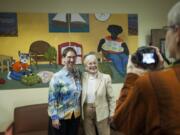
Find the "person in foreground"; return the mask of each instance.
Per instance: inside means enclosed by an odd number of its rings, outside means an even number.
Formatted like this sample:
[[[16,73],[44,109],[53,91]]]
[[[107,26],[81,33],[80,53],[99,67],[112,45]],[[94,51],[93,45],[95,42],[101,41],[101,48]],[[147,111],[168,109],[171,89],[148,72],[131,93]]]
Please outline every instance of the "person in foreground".
[[[172,66],[163,70],[154,71],[146,73],[144,70],[139,68],[132,63],[130,58],[127,67],[127,76],[119,99],[117,103],[115,113],[112,124],[121,132],[125,135],[180,135],[180,1],[175,6],[173,6],[168,15],[168,27],[166,35],[166,40],[165,44],[169,52],[170,56],[176,60]],[[162,62],[162,58],[158,52],[160,64]]]
[[[59,72],[55,73],[50,82],[49,88],[48,107],[48,113],[50,117],[49,124],[49,129],[48,134],[51,135],[77,135],[80,119],[80,105],[81,85],[81,81],[80,72],[75,68],[76,52],[73,48],[69,47],[65,49],[64,48],[63,54],[64,62],[64,66]]]
[[[98,67],[98,61],[96,56],[95,53],[88,53],[84,58],[84,62],[85,70],[88,71],[84,73],[82,77],[82,96],[81,101],[82,115],[84,130],[86,135],[96,135],[96,130],[97,128],[98,135],[110,135],[110,129],[109,122],[110,122],[114,112],[115,106],[115,98],[113,90],[111,84],[111,77],[107,74],[106,74],[99,72]]]

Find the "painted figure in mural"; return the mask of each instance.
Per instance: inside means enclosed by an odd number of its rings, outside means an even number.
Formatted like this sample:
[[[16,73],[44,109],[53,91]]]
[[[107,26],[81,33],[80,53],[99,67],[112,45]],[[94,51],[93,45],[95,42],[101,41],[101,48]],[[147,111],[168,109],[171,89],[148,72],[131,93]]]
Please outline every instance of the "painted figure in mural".
[[[126,43],[119,37],[117,36],[122,33],[123,30],[121,26],[117,25],[109,25],[107,29],[110,33],[111,35],[104,38],[100,40],[97,50],[99,52],[101,51],[104,57],[108,60],[112,61],[117,71],[124,77],[126,73],[126,67],[128,60],[129,50]]]
[[[10,81],[12,79],[17,80],[21,80],[21,77],[25,75],[28,75],[32,73],[30,68],[28,64],[29,54],[27,53],[22,53],[19,51],[18,50],[19,60],[20,61],[15,61],[17,62],[13,63],[11,68],[12,68],[10,72],[8,73],[7,77]]]
[[[115,105],[115,95],[113,94],[113,90],[111,84],[111,79],[110,75],[102,73],[98,70],[98,61],[96,56],[95,53],[90,53],[84,56],[84,64],[86,72],[85,71],[82,77],[82,91],[81,102],[82,116],[84,128],[86,135],[96,135],[96,130],[97,128],[98,135],[110,135],[110,128],[109,124],[114,113]]]
[[[77,55],[76,51],[72,48],[70,47],[66,47],[68,48],[64,49],[62,54],[64,62],[64,67],[58,72],[54,74],[50,82],[49,88],[48,103],[48,114],[50,119],[49,120],[49,128],[48,135],[77,135],[79,125],[80,121],[80,105],[81,85],[81,75],[79,71],[75,66]]]

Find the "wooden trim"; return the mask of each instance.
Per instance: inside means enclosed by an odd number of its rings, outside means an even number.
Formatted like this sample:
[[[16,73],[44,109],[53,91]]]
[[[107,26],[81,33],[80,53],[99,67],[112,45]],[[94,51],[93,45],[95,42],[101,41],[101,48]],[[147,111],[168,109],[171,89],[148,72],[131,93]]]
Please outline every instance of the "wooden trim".
[[[4,132],[0,132],[0,135],[4,135]]]

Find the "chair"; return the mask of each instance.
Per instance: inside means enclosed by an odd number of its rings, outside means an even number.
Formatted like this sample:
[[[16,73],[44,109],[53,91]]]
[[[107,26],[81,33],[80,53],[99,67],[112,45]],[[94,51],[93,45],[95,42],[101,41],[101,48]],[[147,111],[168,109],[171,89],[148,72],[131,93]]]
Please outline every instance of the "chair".
[[[56,63],[56,59],[52,60],[54,61],[47,59],[45,56],[45,53],[47,53],[49,48],[51,47],[49,43],[41,40],[37,41],[36,41],[31,44],[29,49],[30,59],[30,65],[34,63],[37,65],[39,61],[40,62],[49,62],[49,64],[52,64],[54,62]]]
[[[48,104],[46,103],[41,103],[43,104],[38,104],[28,105],[24,106],[16,107],[14,111],[14,119],[13,123],[9,125],[5,133],[5,135],[48,135],[48,124],[49,120],[47,111],[48,107]],[[82,123],[79,128],[79,130],[78,135],[84,135],[82,125]]]
[[[48,118],[47,107],[48,107],[47,103],[41,103],[43,104],[28,105],[26,106],[16,107],[14,111],[14,122],[10,125],[9,126],[5,133],[5,135],[48,135]]]
[[[12,63],[13,59],[12,56],[2,55],[0,53],[0,67],[2,74],[3,72],[7,67],[7,72],[9,72],[9,68],[11,63]]]

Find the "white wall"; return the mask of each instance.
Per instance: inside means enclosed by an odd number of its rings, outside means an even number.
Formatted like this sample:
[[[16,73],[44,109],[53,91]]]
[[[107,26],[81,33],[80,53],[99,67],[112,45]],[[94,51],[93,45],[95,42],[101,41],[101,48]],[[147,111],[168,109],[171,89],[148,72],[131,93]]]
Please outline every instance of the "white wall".
[[[41,103],[47,103],[48,97],[48,88],[37,88],[33,89],[27,89],[9,90],[0,90],[0,132],[3,132],[13,120],[15,118],[13,117],[14,109],[15,107],[27,105]],[[117,98],[118,98],[122,84],[113,84],[113,90],[116,97]]]
[[[150,29],[155,28],[160,28],[166,24],[166,16],[169,9],[173,4],[180,0],[0,0],[0,12],[12,12],[10,11],[17,12],[58,12],[81,12],[92,13],[99,12],[122,13],[137,13],[139,18],[139,45],[145,45],[148,41],[147,37],[148,37],[150,33]],[[2,90],[0,90],[0,132],[4,131],[8,125],[13,121],[13,112],[15,107],[24,105],[47,102],[48,88],[38,88],[36,89]],[[122,84],[112,84],[115,91],[115,95],[118,96],[120,88],[121,88]]]

